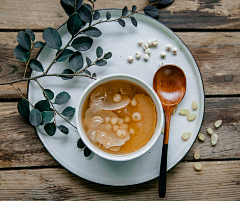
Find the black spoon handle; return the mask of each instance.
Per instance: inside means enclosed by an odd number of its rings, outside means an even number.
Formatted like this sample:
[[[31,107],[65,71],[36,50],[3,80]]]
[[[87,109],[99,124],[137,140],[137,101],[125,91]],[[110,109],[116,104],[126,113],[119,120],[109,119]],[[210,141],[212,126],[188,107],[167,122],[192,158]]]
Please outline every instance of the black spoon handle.
[[[159,196],[160,198],[164,198],[166,193],[166,180],[167,164],[167,156],[168,148],[168,144],[163,144],[162,151],[161,164],[160,168],[159,183]]]

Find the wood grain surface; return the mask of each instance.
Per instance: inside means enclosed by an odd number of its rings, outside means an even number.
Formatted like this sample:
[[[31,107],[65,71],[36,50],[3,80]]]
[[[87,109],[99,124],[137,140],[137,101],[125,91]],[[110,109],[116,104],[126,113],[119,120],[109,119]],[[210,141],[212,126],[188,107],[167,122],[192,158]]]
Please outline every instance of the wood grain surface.
[[[240,29],[240,9],[239,11],[240,1],[236,0],[227,0],[179,0],[181,1],[176,1],[170,6],[160,10],[160,16],[157,18],[172,29]],[[52,27],[56,28],[68,19],[67,17],[58,1],[38,0],[0,0],[1,5],[0,10],[0,29],[6,30],[7,29],[24,29],[28,28],[42,30],[48,27]],[[96,9],[113,8],[118,8],[122,9],[126,4],[130,10],[133,4],[140,8],[147,5],[148,0],[135,0],[127,1],[121,0],[117,1],[107,0],[98,0],[96,3]]]
[[[65,169],[53,168],[47,168],[43,169],[30,169],[22,170],[0,171],[1,184],[0,187],[0,200],[52,200],[56,201],[63,200],[105,200],[103,201],[118,200],[124,201],[131,200],[159,200],[157,190],[158,192],[158,179],[153,180],[139,185],[120,187],[112,187],[96,184],[80,178],[74,175]],[[240,161],[233,161],[201,162],[203,166],[202,171],[198,172],[193,168],[193,162],[181,162],[167,174],[167,189],[166,198],[161,200],[226,200],[230,201],[235,200],[240,200],[240,174],[239,170],[240,166]]]

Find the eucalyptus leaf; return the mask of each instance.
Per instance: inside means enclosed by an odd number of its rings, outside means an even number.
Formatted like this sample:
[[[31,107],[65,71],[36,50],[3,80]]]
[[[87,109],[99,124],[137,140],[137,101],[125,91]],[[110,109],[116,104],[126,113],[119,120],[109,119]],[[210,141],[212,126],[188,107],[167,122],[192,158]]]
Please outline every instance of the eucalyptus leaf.
[[[92,9],[91,5],[87,4],[83,4],[84,8],[85,7],[90,11],[92,11]]]
[[[106,15],[106,19],[109,20],[111,19],[111,15],[110,12],[107,12]]]
[[[74,12],[74,7],[68,5],[64,3],[63,4],[63,0],[61,0],[60,3],[65,12],[68,16],[72,15]]]
[[[84,63],[82,54],[79,52],[75,52],[69,59],[69,64],[73,69],[77,71],[81,69],[82,68]]]
[[[99,59],[103,54],[103,50],[99,45],[96,50],[96,54]]]
[[[41,124],[44,125],[50,122],[51,122],[52,118],[53,120],[54,115],[54,111],[45,111],[41,112],[42,117],[42,121]]]
[[[63,110],[61,114],[66,117],[72,117],[73,116],[75,112],[75,108],[69,106],[67,107]]]
[[[49,89],[44,89],[45,94],[44,92],[43,94],[46,99],[48,97],[51,101],[54,97],[54,93]],[[47,96],[47,97],[46,98],[46,96]]]
[[[91,27],[82,33],[84,33],[84,34],[90,37],[97,37],[101,36],[102,32],[97,28],[95,27]]]
[[[70,57],[74,54],[74,51],[73,51],[69,49],[67,49],[63,50],[63,51],[60,55],[57,60],[57,62],[61,62],[64,61]],[[55,54],[57,55],[61,50],[60,50]]]
[[[92,14],[90,10],[85,6],[83,6],[85,5],[81,6],[81,8],[77,11],[81,18],[81,20],[87,23],[90,23],[92,20]]]
[[[132,23],[136,28],[137,26],[137,20],[133,17],[131,16],[130,18]]]
[[[31,51],[31,41],[29,36],[26,32],[22,31],[19,31],[18,35],[17,36],[17,41],[22,48],[29,51],[30,49]]]
[[[91,76],[91,75],[90,71],[89,71],[85,69],[83,72],[90,76]]]
[[[92,77],[97,77],[97,74],[95,73],[93,73]]]
[[[83,0],[76,0],[76,11],[78,11],[82,5],[83,4]]]
[[[34,32],[30,29],[26,29],[25,31],[28,35],[32,41],[35,41],[35,36]]]
[[[166,6],[171,4],[171,2],[172,4],[174,0],[158,0],[158,3],[161,5]]]
[[[38,127],[42,121],[42,116],[39,110],[35,108],[33,108],[30,113],[29,116],[29,120],[31,124],[32,125],[36,127]]]
[[[88,67],[91,66],[92,62],[90,58],[86,57],[86,60]]]
[[[64,4],[65,3],[67,5],[74,7],[75,5],[75,0],[62,0]]]
[[[40,111],[41,112],[45,111],[49,111],[50,109],[50,105],[48,100],[41,100],[37,102],[34,107]]]
[[[125,6],[122,10],[122,16],[126,16],[128,12],[127,6]]]
[[[19,45],[17,45],[14,50],[14,54],[17,59],[21,61],[26,62],[29,60],[30,56],[30,52],[24,49]]]
[[[85,147],[84,150],[84,156],[86,157],[90,156],[92,152],[91,151],[88,147]]]
[[[100,13],[97,11],[95,11],[93,15],[93,20],[98,20],[100,17]]]
[[[57,127],[62,133],[67,134],[69,133],[69,129],[65,126],[63,125],[59,125],[61,126],[57,126]]]
[[[45,46],[45,45],[42,41],[38,41],[34,43],[34,48],[40,48]]]
[[[91,47],[93,43],[93,39],[89,37],[83,36],[84,37],[79,37],[74,40],[71,45],[72,45],[73,48],[79,51],[85,51],[91,48]]]
[[[69,18],[67,22],[67,26],[68,30],[71,35],[75,35],[80,29],[82,25],[82,22],[80,17],[78,13],[73,13],[75,14],[72,14]]]
[[[43,33],[43,37],[44,41],[48,44],[48,46],[54,49],[60,50],[59,49],[61,48],[62,44],[62,40],[60,35],[55,29],[51,28],[46,28]]]
[[[56,96],[55,100],[55,104],[61,105],[67,103],[69,101],[70,97],[70,95],[66,92],[64,91],[60,93]]]
[[[42,65],[39,61],[35,59],[31,59],[29,63],[30,66],[32,70],[34,70],[38,72],[44,72],[43,66]]]
[[[153,3],[159,1],[157,0],[149,0],[149,3]]]
[[[105,66],[107,63],[107,61],[103,59],[99,59],[101,60],[97,60],[96,63],[97,66]]]
[[[110,59],[112,57],[112,53],[110,52],[109,52],[105,54],[103,58],[106,59]]]
[[[118,19],[117,22],[123,27],[125,27],[125,21],[121,19]]]
[[[159,12],[159,11],[156,7],[152,5],[147,5],[149,6],[146,6],[143,10],[145,14],[150,16],[154,18],[158,17],[160,13]]]
[[[135,12],[137,8],[136,5],[133,5],[132,8],[132,12]]]
[[[22,99],[18,101],[18,105],[17,106],[19,114],[25,118],[28,118],[29,116],[30,111],[29,108],[29,104],[27,100],[23,98]]]
[[[75,73],[70,69],[67,69],[63,70],[64,71],[60,74],[73,74]],[[73,76],[71,75],[72,76],[68,75],[70,76],[62,76],[60,77],[64,80],[68,80],[73,78]]]
[[[50,136],[53,136],[55,134],[56,130],[56,126],[54,122],[50,123],[49,123],[44,126],[44,129],[46,133]]]
[[[77,146],[78,148],[83,149],[85,146],[86,148],[86,146],[80,137],[77,142]]]

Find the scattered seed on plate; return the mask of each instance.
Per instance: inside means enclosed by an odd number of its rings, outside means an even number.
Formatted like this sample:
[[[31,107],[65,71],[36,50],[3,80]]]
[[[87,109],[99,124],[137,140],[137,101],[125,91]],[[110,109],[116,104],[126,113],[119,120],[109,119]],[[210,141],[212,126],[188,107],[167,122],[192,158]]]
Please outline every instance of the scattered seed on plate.
[[[148,54],[144,54],[144,60],[147,61],[149,60],[149,55]]]
[[[147,42],[147,43],[150,48],[153,44],[153,42],[150,38]]]
[[[138,43],[139,46],[142,46],[143,42],[142,40],[139,40]]]
[[[194,113],[189,113],[187,116],[188,121],[192,121],[196,119],[196,114]]]
[[[200,159],[200,153],[197,149],[194,153],[194,157],[196,160]]]
[[[162,57],[160,58],[165,58],[166,57],[166,53],[165,52],[161,52],[160,56]]]
[[[186,116],[190,113],[188,109],[181,109],[179,112],[180,115]]]
[[[177,111],[177,106],[173,109],[172,114],[173,116]]]
[[[161,133],[164,134],[164,129],[166,128],[162,127]]]
[[[140,59],[141,57],[141,53],[140,52],[136,52],[135,57],[137,58],[135,59]]]
[[[128,56],[127,60],[128,60],[129,63],[132,63],[133,61],[133,57],[132,56]]]
[[[199,132],[198,137],[200,141],[205,141],[205,135],[201,133],[200,134]]]
[[[194,168],[198,171],[202,170],[202,164],[198,162],[195,162],[194,164]]]
[[[158,40],[157,39],[153,39],[153,46],[155,46],[155,48],[158,44]]]
[[[218,135],[216,134],[212,134],[211,137],[211,143],[213,146],[216,145],[216,144],[218,140]]]
[[[195,110],[198,108],[197,102],[195,101],[193,101],[192,104],[192,109]]]
[[[148,48],[144,51],[146,55],[147,53],[149,55],[151,52],[152,51]]]
[[[207,133],[211,135],[213,135],[213,129],[211,128],[207,128]]]
[[[173,49],[172,47],[172,52],[175,56],[177,53],[177,48],[175,47]]]
[[[172,47],[172,45],[171,44],[167,44],[166,46],[166,50],[169,51],[171,51]]]
[[[149,48],[149,45],[148,44],[144,44],[143,47],[144,51],[145,50]]]
[[[219,128],[222,124],[222,120],[220,119],[221,120],[217,120],[214,124],[215,128]]]
[[[182,134],[182,139],[186,141],[191,137],[191,133],[190,132],[186,132]]]

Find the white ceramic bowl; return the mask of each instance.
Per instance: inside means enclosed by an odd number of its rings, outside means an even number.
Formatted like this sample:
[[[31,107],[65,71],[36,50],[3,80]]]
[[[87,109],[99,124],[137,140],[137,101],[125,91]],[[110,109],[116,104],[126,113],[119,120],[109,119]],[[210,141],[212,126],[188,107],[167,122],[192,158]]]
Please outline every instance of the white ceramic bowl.
[[[76,115],[76,123],[78,131],[82,140],[89,149],[94,153],[103,158],[114,161],[126,161],[134,159],[142,155],[148,151],[154,144],[157,140],[161,132],[163,124],[163,110],[162,105],[157,95],[153,89],[145,82],[134,76],[127,75],[123,74],[113,74],[111,75],[105,76],[95,81],[86,88],[82,94],[80,98],[77,106]],[[100,85],[109,81],[113,81],[114,80],[129,81],[139,86],[145,90],[149,95],[152,99],[155,104],[157,113],[157,119],[156,128],[154,133],[151,138],[146,145],[145,145],[140,149],[132,153],[121,155],[119,155],[107,153],[101,150],[92,144],[92,143],[86,135],[82,123],[82,109],[86,100],[94,89]]]

